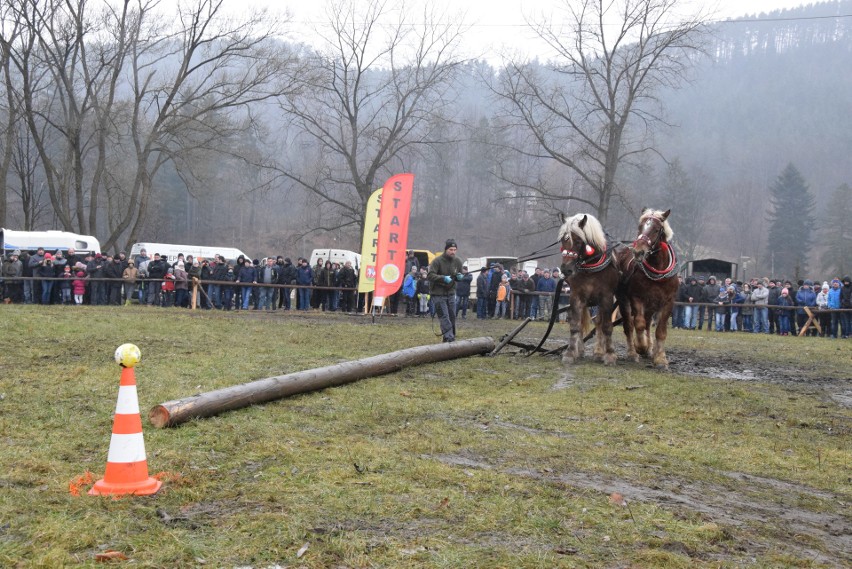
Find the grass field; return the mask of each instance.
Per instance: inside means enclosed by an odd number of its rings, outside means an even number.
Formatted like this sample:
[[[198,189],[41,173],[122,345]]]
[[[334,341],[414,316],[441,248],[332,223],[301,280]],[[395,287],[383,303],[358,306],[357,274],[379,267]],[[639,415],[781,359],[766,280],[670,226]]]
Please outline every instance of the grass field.
[[[440,341],[427,320],[384,318],[378,325],[354,316],[190,312],[139,307],[39,307],[6,305],[0,311],[0,567],[95,567],[97,556],[115,550],[136,567],[675,567],[840,567],[852,565],[852,342],[675,331],[668,336],[672,371],[666,374],[622,359],[612,368],[588,360],[567,370],[556,358],[477,357],[424,366],[159,430],[147,424],[147,410],[161,402],[248,381]],[[125,341],[139,345],[143,358],[136,373],[150,471],[165,482],[155,496],[114,499],[87,496],[86,472],[103,476],[120,374],[112,352]],[[461,322],[459,338],[500,337],[515,325],[510,322]],[[531,339],[543,333],[543,324],[533,323],[522,333]]]

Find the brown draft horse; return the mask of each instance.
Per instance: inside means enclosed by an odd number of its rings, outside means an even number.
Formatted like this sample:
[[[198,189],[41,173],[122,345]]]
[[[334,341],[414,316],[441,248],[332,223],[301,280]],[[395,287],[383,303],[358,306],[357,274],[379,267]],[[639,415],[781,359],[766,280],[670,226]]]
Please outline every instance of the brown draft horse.
[[[615,363],[616,357],[612,342],[614,297],[620,281],[620,272],[616,265],[612,248],[608,246],[605,233],[599,221],[593,215],[580,213],[569,218],[560,213],[562,225],[559,231],[563,261],[561,269],[570,286],[570,307],[567,318],[570,326],[570,341],[563,355],[563,363],[570,364],[584,356],[583,325],[589,306],[598,306],[598,315],[596,323],[596,340],[594,355],[606,365]]]
[[[625,284],[619,292],[619,302],[623,318],[623,326],[628,348],[627,356],[637,362],[640,356],[648,356],[651,345],[650,328],[652,320],[656,315],[655,341],[650,355],[655,366],[668,369],[668,363],[665,350],[668,321],[671,315],[678,287],[676,254],[669,242],[674,234],[667,220],[672,210],[661,211],[645,208],[640,217],[638,227],[638,236],[630,247],[633,253],[623,268],[625,276]]]

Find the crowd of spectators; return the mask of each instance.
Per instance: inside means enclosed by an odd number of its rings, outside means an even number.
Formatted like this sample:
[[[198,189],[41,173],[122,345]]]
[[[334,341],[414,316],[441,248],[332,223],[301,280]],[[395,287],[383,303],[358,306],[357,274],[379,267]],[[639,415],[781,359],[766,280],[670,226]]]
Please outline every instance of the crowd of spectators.
[[[816,317],[819,327],[809,325],[805,335],[847,339],[852,335],[852,285],[849,276],[821,282],[804,279],[794,283],[785,279],[755,278],[747,282],[735,282],[728,278],[720,283],[713,277],[691,276],[681,282],[676,299],[677,303],[672,315],[672,327],[690,330],[705,329],[720,332],[742,332],[784,335],[798,335],[810,318],[805,307]]]
[[[189,307],[191,290],[197,290],[199,307],[208,309],[241,310],[312,309],[353,311],[356,306],[354,290],[357,284],[357,276],[350,262],[341,265],[320,259],[314,267],[309,266],[308,260],[300,257],[295,265],[282,256],[251,260],[242,256],[231,262],[218,254],[212,259],[193,259],[192,255],[179,254],[172,263],[155,251],[151,257],[144,248],[131,260],[123,251],[117,255],[90,254],[78,255],[74,249],[52,253],[39,249],[34,253],[15,251],[3,260],[1,273],[3,298],[6,303],[80,305],[115,305],[136,303],[160,307]],[[295,307],[291,300],[295,289]]]
[[[228,310],[314,310],[351,312],[358,309],[357,274],[349,261],[342,265],[320,259],[312,267],[307,259],[299,256],[295,264],[283,256],[252,260],[241,256],[231,263],[220,255],[208,260],[181,254],[172,263],[156,252],[151,257],[144,249],[132,260],[123,251],[117,255],[77,254],[75,250],[48,252],[41,249],[33,253],[15,251],[2,262],[3,298],[6,303],[115,305],[135,303],[164,307],[189,307],[193,283],[199,292],[198,305],[202,308]],[[805,334],[847,339],[852,335],[852,285],[848,276],[816,284],[811,280],[753,279],[745,283],[700,276],[681,278],[671,325],[681,329],[797,335],[810,318],[803,308],[810,308],[821,328],[809,327]],[[481,269],[476,277],[474,307],[477,319],[549,319],[560,269],[536,268],[532,275],[516,266],[506,269],[498,263]],[[397,314],[402,300],[406,317],[434,316],[426,267],[421,267],[413,252],[408,252],[402,289],[389,298],[388,312]],[[474,277],[465,265],[462,278],[456,284],[457,313],[466,319]],[[567,305],[570,291],[566,283],[559,301]]]

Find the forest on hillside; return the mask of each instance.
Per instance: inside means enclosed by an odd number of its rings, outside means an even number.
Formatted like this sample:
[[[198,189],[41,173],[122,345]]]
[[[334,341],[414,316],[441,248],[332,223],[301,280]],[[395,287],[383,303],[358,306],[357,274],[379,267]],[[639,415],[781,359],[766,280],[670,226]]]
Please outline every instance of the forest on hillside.
[[[416,175],[409,244],[415,248],[438,249],[447,236],[457,239],[462,256],[528,253],[554,241],[559,212],[588,211],[602,218],[611,237],[631,239],[642,207],[672,208],[671,222],[683,260],[711,256],[749,264],[749,273],[852,272],[852,230],[839,213],[850,207],[852,128],[852,0],[837,0],[725,22],[689,21],[620,45],[609,54],[615,61],[656,49],[668,59],[653,83],[639,90],[624,130],[617,130],[620,153],[617,171],[602,139],[613,133],[612,124],[591,122],[573,130],[564,125],[573,115],[543,112],[547,101],[574,99],[588,105],[589,84],[576,70],[588,63],[590,76],[606,57],[583,58],[583,50],[565,50],[565,61],[507,61],[501,66],[461,59],[453,53],[462,28],[453,20],[437,19],[424,27],[402,27],[398,45],[357,31],[391,16],[378,2],[343,2],[324,45],[291,45],[278,39],[288,23],[258,12],[238,21],[217,16],[222,0],[195,0],[183,6],[184,18],[162,18],[144,2],[126,2],[123,11],[104,3],[49,0],[1,1],[4,41],[0,173],[0,226],[15,229],[60,229],[95,234],[109,250],[127,249],[133,241],[154,241],[234,246],[259,257],[269,254],[304,255],[316,247],[359,248],[365,198],[395,172],[410,171]],[[775,267],[772,248],[789,245],[770,242],[771,188],[790,164],[798,171],[814,203],[812,232],[796,236],[807,266]],[[378,44],[390,47],[380,55],[370,51]],[[603,108],[588,112],[599,122]]]

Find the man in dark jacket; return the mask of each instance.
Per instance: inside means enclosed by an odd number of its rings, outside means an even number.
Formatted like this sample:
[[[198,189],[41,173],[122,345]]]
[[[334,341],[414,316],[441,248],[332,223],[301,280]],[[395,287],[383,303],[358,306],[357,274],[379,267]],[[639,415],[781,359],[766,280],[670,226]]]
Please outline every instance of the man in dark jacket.
[[[307,311],[311,308],[311,287],[314,277],[313,272],[306,259],[303,258],[299,260],[299,265],[297,268],[297,274],[296,283],[304,288],[297,289],[298,301],[297,309]]]
[[[695,304],[701,302],[701,298],[703,294],[703,287],[699,285],[698,280],[695,276],[691,276],[685,288],[684,302],[689,303],[685,306],[683,324],[685,329],[695,330],[697,324],[698,308]]]
[[[159,253],[155,253],[153,259],[148,264],[148,270],[147,270],[149,281],[146,286],[147,290],[147,299],[146,304],[153,306],[160,306],[161,290],[161,282],[165,275],[167,270],[166,262],[162,260]]]
[[[463,278],[457,282],[456,289],[456,293],[457,315],[459,311],[462,313],[462,319],[466,319],[466,314],[468,309],[470,292],[473,275],[469,274],[467,266],[463,266],[462,269]]]
[[[338,275],[339,285],[343,289],[341,292],[341,310],[348,313],[354,311],[354,291],[344,289],[355,289],[357,282],[356,274],[351,261],[346,261],[344,265],[340,270]]]
[[[482,267],[477,278],[477,287],[476,291],[477,307],[477,319],[486,319],[488,316],[488,291],[487,268]]]
[[[210,277],[212,282],[208,285],[208,294],[210,301],[216,309],[223,309],[222,294],[222,283],[227,281],[228,273],[228,266],[224,258],[220,255],[216,255],[216,261],[212,268]]]
[[[4,260],[2,266],[2,276],[4,280],[5,288],[3,295],[4,299],[8,299],[8,302],[15,303],[21,303],[23,300],[23,291],[22,280],[16,280],[23,276],[23,264],[20,260],[20,251],[16,250],[11,253],[8,259]]]
[[[427,278],[429,282],[431,298],[440,321],[443,342],[455,342],[456,305],[456,283],[464,278],[462,270],[462,262],[456,257],[457,245],[454,239],[448,239],[445,244],[444,252],[430,263]]]
[[[120,257],[108,258],[104,268],[104,277],[108,279],[116,279],[105,282],[105,288],[108,292],[108,299],[107,304],[112,305],[120,305],[122,297],[122,283],[124,266],[123,268]]]
[[[841,280],[840,307],[846,310],[852,309],[852,279],[848,276],[844,276]],[[848,312],[841,312],[841,335],[844,340],[852,336],[852,313]]]
[[[279,267],[279,284],[286,285],[291,285],[296,284],[296,277],[297,279],[296,269],[289,258],[284,258]],[[279,290],[280,292],[278,306],[286,310],[291,310],[291,288],[286,287]]]

